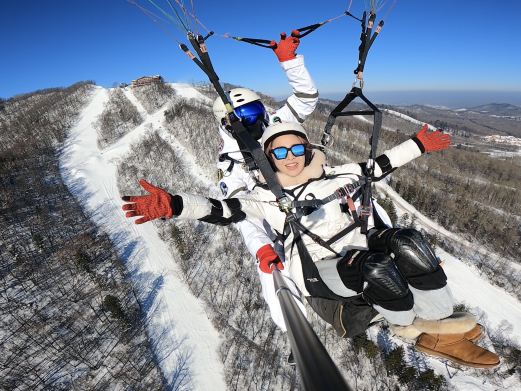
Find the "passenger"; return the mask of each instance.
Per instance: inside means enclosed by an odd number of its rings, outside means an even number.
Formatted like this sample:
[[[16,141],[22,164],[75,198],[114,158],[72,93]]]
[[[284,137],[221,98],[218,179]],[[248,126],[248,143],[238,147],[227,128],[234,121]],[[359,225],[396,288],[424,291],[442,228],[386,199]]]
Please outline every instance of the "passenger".
[[[477,367],[493,367],[499,363],[498,356],[474,344],[471,340],[481,333],[481,328],[469,317],[453,316],[453,298],[447,283],[447,278],[431,248],[419,232],[411,229],[374,228],[374,218],[369,221],[370,232],[366,235],[361,233],[356,204],[364,164],[348,164],[336,167],[326,166],[323,152],[313,150],[303,127],[297,123],[282,122],[269,126],[262,135],[261,143],[276,172],[285,194],[293,200],[292,219],[280,209],[272,192],[264,186],[258,186],[244,198],[231,198],[221,201],[191,194],[173,195],[142,180],[141,184],[150,194],[146,196],[124,196],[126,217],[142,216],[135,223],[141,223],[161,217],[172,217],[216,222],[226,224],[245,218],[264,219],[284,239],[285,269],[303,296],[310,297],[311,306],[340,333],[347,334],[351,328],[357,329],[367,325],[368,319],[359,319],[344,310],[344,300],[360,296],[384,317],[397,334],[415,339],[418,350],[466,365]],[[429,133],[426,124],[414,137],[387,151],[375,159],[375,176],[379,177],[426,153],[449,148],[450,136],[438,131]],[[274,259],[268,267],[278,266],[280,259]],[[320,304],[312,304],[316,298]]]

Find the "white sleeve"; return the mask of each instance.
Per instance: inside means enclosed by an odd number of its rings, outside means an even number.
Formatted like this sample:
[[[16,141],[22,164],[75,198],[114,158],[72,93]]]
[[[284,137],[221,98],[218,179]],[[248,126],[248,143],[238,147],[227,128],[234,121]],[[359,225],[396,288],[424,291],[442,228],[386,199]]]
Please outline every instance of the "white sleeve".
[[[249,190],[249,186],[253,186],[248,182],[252,181],[248,173],[245,172],[241,167],[241,163],[233,162],[229,160],[226,160],[217,162],[217,166],[223,176],[218,183],[220,189],[223,197],[226,198],[234,197],[238,193]]]
[[[407,163],[422,155],[422,153],[419,147],[413,139],[409,139],[393,148],[385,151],[383,155],[387,156],[387,157],[392,168],[396,168],[406,164]]]
[[[386,151],[375,159],[375,168],[374,173],[375,177],[379,177],[395,168],[402,166],[422,155],[422,153],[419,147],[414,140],[410,139]],[[331,175],[336,174],[350,174],[363,175],[361,164],[349,163],[344,165],[333,167],[327,172]]]
[[[182,209],[180,213],[173,218],[181,219],[200,220],[211,223],[222,225],[228,225],[235,222],[231,218],[241,212],[245,214],[242,217],[243,221],[245,218],[263,220],[265,211],[255,199],[244,199],[234,198],[218,200],[194,194],[186,193],[180,193],[173,196],[180,196],[182,203]]]
[[[260,248],[267,244],[273,245],[272,240],[268,236],[261,223],[252,219],[248,219],[236,223],[236,226],[239,230],[243,238],[243,240],[247,248],[251,255],[255,258],[257,253]]]
[[[284,71],[293,90],[293,94],[288,98],[286,104],[276,111],[275,116],[280,118],[283,122],[295,122],[302,123],[314,110],[318,101],[318,92],[315,86],[314,82],[304,64],[304,57],[298,54],[295,59],[290,60],[280,63]]]

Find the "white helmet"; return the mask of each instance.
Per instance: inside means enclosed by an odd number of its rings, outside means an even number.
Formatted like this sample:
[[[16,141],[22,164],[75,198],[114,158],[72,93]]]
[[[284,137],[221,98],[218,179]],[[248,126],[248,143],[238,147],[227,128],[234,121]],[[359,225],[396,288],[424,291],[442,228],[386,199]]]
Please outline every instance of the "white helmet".
[[[233,108],[237,108],[244,104],[259,100],[261,99],[259,95],[253,91],[246,88],[235,88],[228,91],[228,92]],[[217,97],[214,102],[213,107],[213,112],[216,119],[220,125],[227,112],[225,106],[221,98]]]
[[[303,137],[307,140],[309,139],[305,130],[299,123],[293,122],[279,122],[274,124],[267,127],[262,135],[261,141],[261,145],[265,151],[268,144],[276,137],[280,135],[287,134],[294,134],[299,135]]]

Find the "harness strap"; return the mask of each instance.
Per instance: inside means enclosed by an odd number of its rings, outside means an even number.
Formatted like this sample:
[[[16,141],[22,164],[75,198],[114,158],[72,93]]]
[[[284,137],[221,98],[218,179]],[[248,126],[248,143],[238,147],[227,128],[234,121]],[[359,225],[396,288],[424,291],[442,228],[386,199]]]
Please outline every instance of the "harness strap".
[[[250,38],[236,37],[231,37],[236,40],[241,41],[265,48],[273,48],[270,45],[271,40],[261,39]]]
[[[303,123],[304,121],[305,120],[301,118],[296,111],[289,103],[290,102],[286,102],[286,105],[292,114],[296,119],[299,123]]]
[[[224,162],[226,160],[230,161],[230,163],[226,170],[226,172],[230,173],[233,170],[234,164],[238,163],[242,163],[241,162],[237,160],[230,157],[228,153],[224,153],[219,156],[219,160],[220,162]]]
[[[309,237],[316,243],[320,245],[339,257],[343,256],[336,251],[323,239],[319,236],[309,230],[298,221],[297,220],[293,220],[289,222],[291,226],[292,225],[297,228],[296,229]]]
[[[294,244],[296,244],[301,263],[305,286],[310,295],[314,297],[320,297],[341,300],[342,298],[331,291],[323,281],[316,266],[311,257],[303,241],[298,228],[293,220],[289,224],[294,236]]]
[[[350,199],[349,194],[353,193],[358,188],[364,184],[366,180],[363,178],[358,181],[344,186],[339,188],[332,194],[322,199],[304,200],[297,200],[293,201],[293,205],[295,208],[310,207],[314,207],[316,208],[324,205],[334,200],[346,197]]]

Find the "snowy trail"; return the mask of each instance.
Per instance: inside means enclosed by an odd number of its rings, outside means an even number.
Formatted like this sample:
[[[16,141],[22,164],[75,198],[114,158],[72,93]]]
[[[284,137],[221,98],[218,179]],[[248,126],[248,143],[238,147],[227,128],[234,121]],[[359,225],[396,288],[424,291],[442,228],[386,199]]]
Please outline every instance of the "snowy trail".
[[[202,303],[195,298],[181,278],[182,273],[174,261],[165,242],[160,239],[154,225],[137,226],[126,220],[121,210],[120,196],[117,187],[116,172],[117,162],[127,150],[130,142],[140,137],[148,123],[156,124],[163,112],[149,116],[144,114],[145,122],[101,154],[96,145],[97,135],[91,124],[101,112],[108,98],[106,90],[97,88],[93,94],[91,102],[86,106],[78,123],[71,131],[60,159],[61,170],[64,181],[95,221],[111,238],[125,262],[134,285],[138,288],[148,320],[148,329],[161,369],[170,387],[175,388],[175,374],[184,363],[189,369],[194,390],[226,390],[223,367],[218,352],[220,337],[207,317]],[[138,106],[141,113],[142,107]]]

